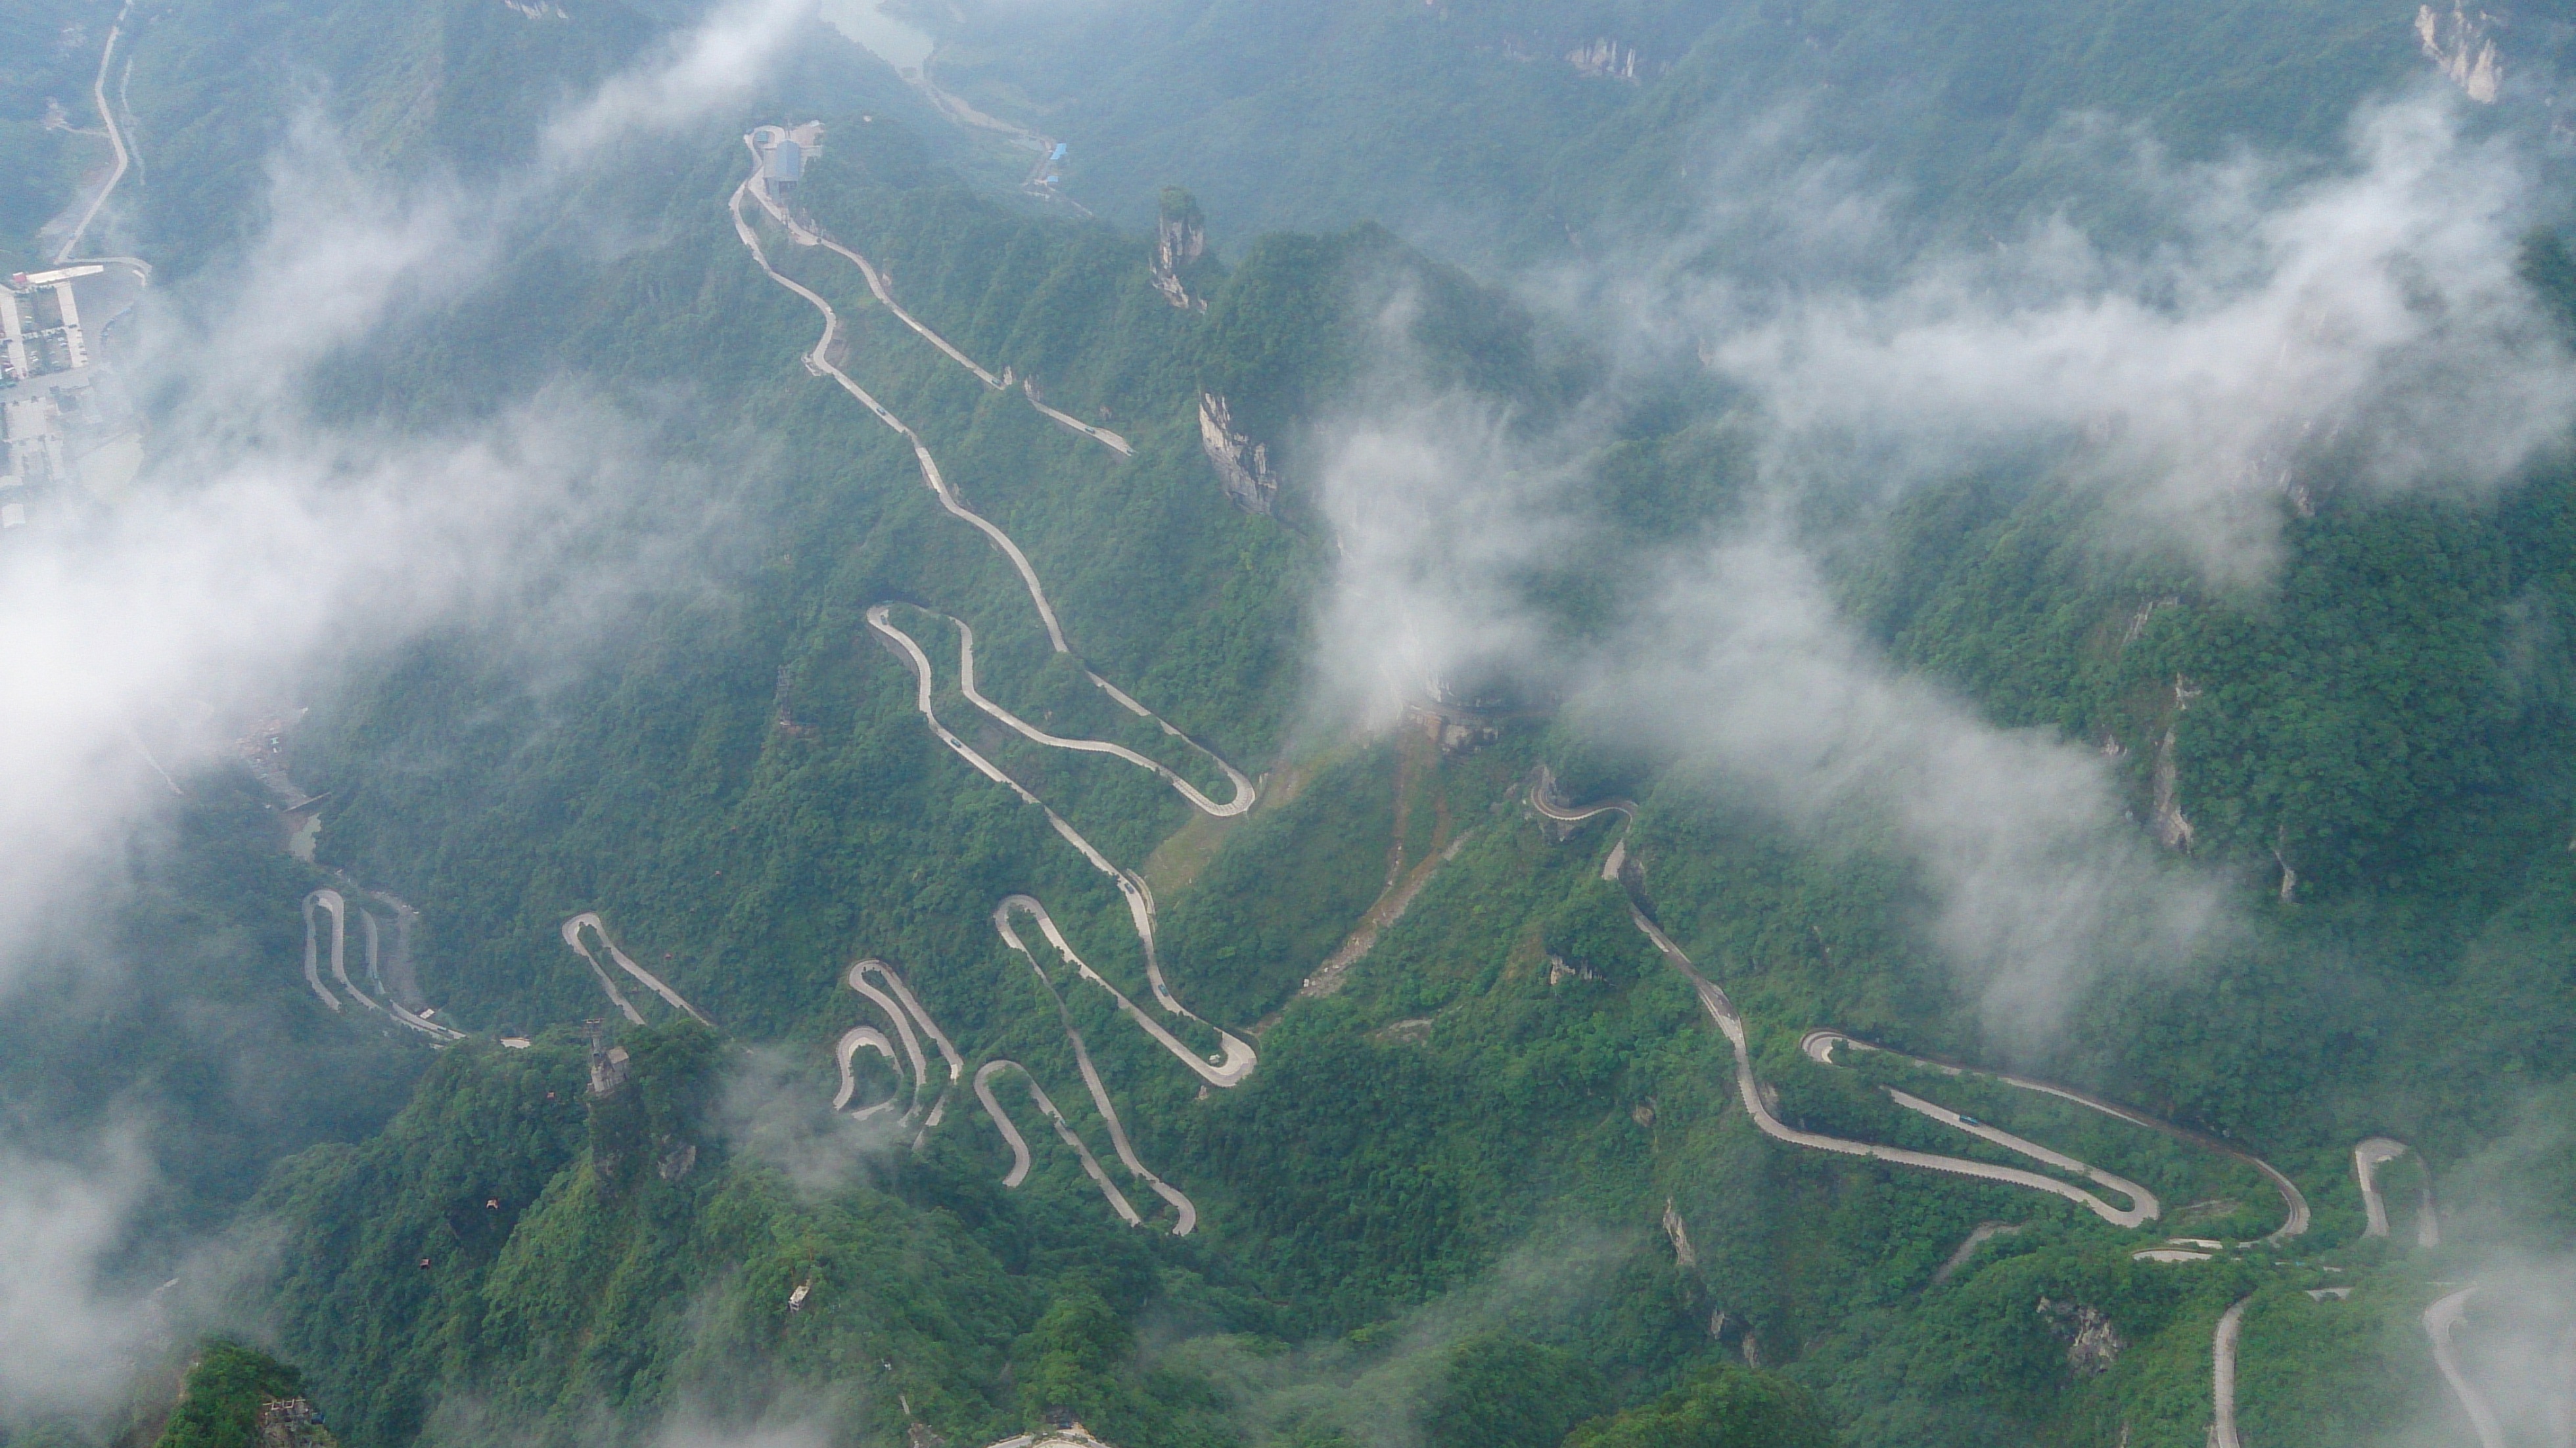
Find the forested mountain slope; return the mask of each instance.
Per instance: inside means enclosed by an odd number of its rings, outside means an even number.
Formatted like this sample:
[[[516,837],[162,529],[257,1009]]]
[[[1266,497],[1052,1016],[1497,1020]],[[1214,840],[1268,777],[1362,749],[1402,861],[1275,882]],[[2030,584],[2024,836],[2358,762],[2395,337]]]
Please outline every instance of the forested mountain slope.
[[[1152,186],[1181,183],[1199,192],[1229,240],[1272,227],[1331,227],[1376,218],[1465,254],[1530,259],[1605,248],[1709,220],[1710,193],[1771,187],[1800,168],[1845,166],[1969,236],[1996,229],[2085,187],[2090,166],[2068,130],[2080,118],[2135,125],[2187,158],[2207,158],[2247,143],[2329,154],[2359,101],[2421,73],[2413,5],[2061,5],[1954,0],[1928,5],[1740,3],[1324,3],[1290,8],[1206,0],[1136,5],[920,7],[919,20],[943,37],[931,71],[987,109],[1069,140],[1066,192],[1111,216],[1141,224]],[[2570,18],[2550,4],[2485,9],[2519,98],[2538,103],[2552,93]]]
[[[1783,490],[1781,417],[1711,343],[1666,350],[1428,255],[1538,255],[1687,222],[1664,202],[1718,133],[1830,85],[1799,146],[1907,182],[1927,237],[2058,194],[2047,142],[2071,108],[2102,107],[2204,155],[2236,139],[2330,152],[2355,102],[2422,64],[2410,16],[1994,5],[1598,10],[1198,6],[955,18],[940,82],[1075,138],[1074,196],[1115,219],[1205,217],[1221,245],[1175,272],[1171,238],[969,183],[978,143],[871,58],[801,15],[757,78],[568,154],[555,120],[695,33],[696,7],[440,5],[137,9],[131,106],[148,171],[115,225],[202,312],[341,188],[459,255],[304,375],[293,426],[332,440],[462,435],[496,475],[548,448],[615,461],[538,577],[390,632],[371,622],[278,666],[285,799],[238,762],[208,762],[50,943],[86,995],[20,989],[0,1010],[18,1145],[66,1153],[130,1115],[166,1183],[100,1270],[175,1287],[140,1380],[185,1363],[200,1318],[260,1341],[351,1447],[655,1436],[981,1445],[1069,1415],[1116,1444],[2202,1444],[2222,1420],[2256,1443],[2419,1443],[2466,1431],[2425,1312],[2483,1282],[2458,1348],[2521,1432],[2555,1409],[2516,1365],[2563,1341],[2570,1057],[2576,471],[2557,430],[2484,486],[2393,487],[2340,420],[2257,500],[2265,566],[2230,578],[2137,532],[2095,473],[2139,406],[1902,486]],[[2544,231],[2501,264],[2524,357],[2563,370],[2576,270]],[[1735,702],[1819,659],[1844,671],[1754,720],[1824,760],[1786,789]],[[1706,632],[1734,591],[1792,643],[1729,675]],[[1990,936],[2054,971],[2010,1000],[1966,965]],[[103,1441],[108,1417],[23,1413],[8,1439]],[[77,72],[66,32],[7,79],[31,96]],[[384,531],[344,545],[392,561],[448,542]],[[353,910],[339,956],[315,933],[319,890]],[[2517,13],[2513,54],[2544,58],[2556,31]],[[318,821],[308,860],[281,849],[278,814]],[[42,127],[10,184],[61,168]]]

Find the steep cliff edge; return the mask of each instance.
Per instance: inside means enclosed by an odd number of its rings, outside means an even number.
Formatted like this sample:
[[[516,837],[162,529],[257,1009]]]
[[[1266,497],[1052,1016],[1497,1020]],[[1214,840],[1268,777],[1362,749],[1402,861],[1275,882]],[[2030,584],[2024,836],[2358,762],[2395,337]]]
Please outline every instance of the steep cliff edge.
[[[1199,418],[1202,447],[1217,472],[1227,496],[1248,511],[1265,516],[1272,516],[1280,481],[1268,463],[1266,443],[1256,442],[1235,429],[1227,399],[1221,394],[1201,392]]]

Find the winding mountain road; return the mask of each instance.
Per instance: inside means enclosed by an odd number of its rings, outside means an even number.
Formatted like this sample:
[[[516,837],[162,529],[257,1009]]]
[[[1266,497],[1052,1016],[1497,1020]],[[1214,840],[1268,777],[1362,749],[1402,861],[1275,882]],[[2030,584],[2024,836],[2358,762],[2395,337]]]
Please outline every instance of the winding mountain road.
[[[2430,1340],[2436,1365],[2469,1420],[2482,1448],[2507,1448],[2502,1426],[2490,1404],[2463,1372],[2451,1336],[2465,1315],[2468,1303],[2478,1290],[2474,1284],[2438,1299],[2422,1315],[2423,1327]]]
[[[1836,1030],[1811,1030],[1801,1040],[1801,1052],[1822,1064],[1830,1065],[1833,1048],[1838,1045],[1886,1054],[1915,1066],[1954,1075],[1971,1075],[2069,1102],[2234,1160],[2255,1170],[2283,1198],[2284,1223],[2257,1243],[2270,1246],[2306,1233],[2312,1221],[2309,1206],[2295,1183],[2268,1163],[2221,1140],[2159,1119],[2143,1112],[2068,1087],[2000,1071],[1990,1071],[1941,1060],[1910,1055]]]
[[[2251,1297],[2237,1300],[2220,1317],[2213,1337],[2213,1421],[2209,1437],[2210,1448],[2241,1448],[2236,1419],[2237,1353],[2243,1315]]]
[[[914,995],[900,974],[884,960],[871,957],[855,962],[845,975],[846,984],[855,992],[878,1005],[896,1027],[911,1065],[910,1081],[913,1103],[903,1117],[904,1123],[920,1122],[912,1145],[917,1150],[944,1118],[951,1097],[964,1072],[964,1060],[954,1045]],[[926,1037],[937,1049],[947,1077],[925,1113],[920,1100],[929,1071],[919,1041]],[[843,1069],[842,1096],[834,1102],[839,1110],[852,1088],[846,1064]],[[902,1063],[894,1060],[890,1045],[886,1048],[889,1060],[901,1073]],[[883,986],[869,983],[870,974],[879,978]]]
[[[588,963],[604,992],[632,1024],[642,1025],[644,1019],[618,988],[591,950],[581,942],[581,933],[585,928],[596,934],[613,963],[655,993],[669,1005],[710,1028],[713,1022],[663,981],[627,956],[615,943],[597,912],[582,912],[565,921],[559,930],[565,943]]]
[[[105,96],[104,85],[131,1],[126,0],[107,36],[93,88],[93,97],[112,147],[113,163],[110,173],[53,259],[55,265],[60,266],[76,255],[96,217],[129,168],[131,155],[126,139]]]
[[[980,774],[1042,811],[1050,827],[1108,879],[1123,898],[1139,940],[1151,993],[1161,1011],[1213,1032],[1222,1049],[1204,1058],[1082,960],[1035,897],[1014,894],[997,905],[992,920],[1004,943],[1028,963],[1056,1004],[1061,1025],[1121,1163],[1177,1213],[1174,1235],[1186,1235],[1196,1226],[1197,1210],[1187,1196],[1151,1172],[1138,1156],[1054,980],[1013,926],[1014,916],[1026,916],[1078,977],[1108,992],[1125,1014],[1212,1088],[1232,1088],[1250,1076],[1258,1062],[1252,1045],[1190,1013],[1169,987],[1156,950],[1154,897],[1142,878],[1116,864],[1034,792],[947,727],[937,716],[935,670],[922,645],[894,621],[890,603],[866,610],[867,627],[915,676],[917,709],[934,736]],[[827,299],[776,270],[742,205],[748,196],[800,246],[822,246],[857,265],[875,299],[918,335],[996,391],[1012,385],[1010,374],[994,375],[897,304],[881,270],[858,253],[822,235],[770,197],[764,181],[766,161],[755,138],[745,137],[754,157],[754,174],[735,189],[727,206],[739,238],[765,276],[813,305],[824,319],[823,334],[802,359],[810,374],[831,379],[909,443],[922,478],[944,510],[982,532],[1019,574],[1055,653],[1074,654],[1034,566],[1007,533],[963,504],[919,434],[833,362],[842,321]],[[1257,789],[1246,775],[1074,657],[1087,679],[1128,712],[1151,722],[1223,771],[1233,797],[1219,803],[1168,766],[1110,741],[1062,737],[1034,726],[981,692],[975,672],[973,630],[962,620],[941,614],[959,631],[961,693],[976,709],[1019,736],[1047,747],[1115,757],[1156,774],[1200,812],[1219,818],[1241,815],[1253,805]],[[996,1060],[979,1067],[973,1082],[978,1100],[1014,1154],[1004,1187],[1020,1186],[1032,1166],[1029,1148],[991,1088],[1000,1071],[1020,1070],[1036,1103],[1124,1221],[1143,1220],[1033,1076],[1016,1062]],[[926,1066],[903,1021],[907,1012],[935,1037],[936,1029],[906,992],[900,1010],[862,983],[854,966],[849,983],[893,1019],[911,1057],[915,1111]],[[852,1031],[838,1045],[844,1106],[855,1090],[848,1063],[856,1049],[880,1049],[901,1072],[893,1042],[880,1031]],[[1023,396],[1044,415],[1124,455],[1132,451],[1126,439],[1045,405],[1033,384],[1022,383]],[[953,1086],[963,1064],[941,1037]],[[940,1115],[934,1106],[924,1132]]]
[[[835,1052],[839,1073],[839,1087],[832,1104],[835,1111],[847,1110],[856,1088],[852,1062],[857,1050],[863,1047],[875,1050],[900,1074],[901,1066],[891,1042],[876,1028],[861,1026],[845,1031],[836,1044]],[[858,1119],[867,1119],[892,1108],[901,1097],[894,1096],[853,1112]]]
[[[1188,1197],[1150,1171],[1135,1152],[1109,1094],[1053,980],[1010,924],[1013,914],[1027,914],[1037,921],[1044,935],[1084,977],[1107,986],[1066,947],[1043,906],[1034,897],[1016,894],[1006,897],[995,909],[992,920],[1004,943],[1028,963],[1056,1005],[1064,1032],[1075,1053],[1078,1069],[1110,1136],[1116,1154],[1129,1171],[1176,1209],[1179,1218],[1171,1234],[1184,1237],[1194,1229],[1198,1212]],[[1231,1035],[1225,1035],[1228,1072],[1221,1078],[1201,1065],[1174,1038],[1148,1023],[1156,1038],[1193,1065],[1213,1084],[1231,1087],[1250,1073],[1250,1049]],[[1120,995],[1119,1002],[1137,1020],[1147,1019]],[[1058,1117],[1059,1131],[1070,1131]]]
[[[964,697],[984,713],[1032,741],[1055,748],[1112,755],[1160,776],[1195,807],[1212,817],[1226,818],[1244,814],[1256,800],[1254,783],[1228,762],[1112,688],[1112,696],[1138,714],[1153,720],[1168,734],[1202,755],[1226,775],[1232,788],[1231,799],[1221,804],[1211,799],[1179,774],[1157,761],[1110,741],[1055,736],[1036,727],[979,693],[976,681],[972,627],[956,617],[942,614],[960,634],[960,689]],[[1108,689],[1106,680],[1094,680]]]
[[[1632,924],[1651,941],[1666,961],[1690,983],[1704,1010],[1732,1047],[1738,1093],[1758,1129],[1774,1139],[1820,1151],[1870,1158],[1931,1171],[2028,1188],[2072,1201],[2112,1224],[2132,1229],[2160,1215],[2161,1205],[2147,1189],[2054,1151],[1901,1092],[1890,1092],[1899,1104],[2061,1170],[2081,1174],[2131,1201],[2125,1209],[2070,1183],[2022,1169],[1823,1135],[1788,1126],[1768,1106],[1752,1064],[1745,1025],[1723,990],[1707,979],[1646,913],[1624,868],[1627,830],[1623,829],[1601,871],[1601,878],[1620,884],[1627,894]],[[1542,767],[1527,794],[1534,811],[1550,821],[1569,826],[1617,813],[1633,827],[1637,807],[1628,800],[1610,800],[1575,809],[1555,801],[1553,776]],[[1980,1073],[2016,1086],[2041,1091],[2187,1140],[2200,1138],[2136,1112],[2059,1087],[1999,1073]],[[1835,1031],[1814,1031],[1800,1043],[1811,1059],[1829,1063],[1832,1046],[1845,1041],[1863,1049],[1880,1049]],[[2263,1167],[2292,1204],[2291,1220],[2275,1237],[2296,1234],[2307,1226],[2306,1204],[2286,1178]],[[1967,1069],[1923,1061],[1945,1071]]]
[[[372,913],[359,911],[366,944],[368,974],[387,999],[380,1002],[353,983],[346,969],[347,900],[338,889],[325,887],[309,892],[301,904],[306,931],[303,973],[318,997],[335,1013],[343,1009],[338,997],[323,984],[318,970],[319,942],[315,914],[317,908],[331,916],[329,964],[332,975],[349,997],[365,1008],[442,1044],[463,1039],[465,1034],[406,1009],[385,987],[379,967],[380,947],[379,927]]]
[[[2408,1153],[2411,1148],[2396,1139],[2374,1136],[2357,1143],[2353,1150],[2354,1170],[2366,1211],[2365,1237],[2387,1237],[2391,1235],[2390,1219],[2377,1179],[2377,1168]],[[2438,1247],[2442,1241],[2429,1178],[2421,1190],[2416,1243],[2423,1247]]]
[[[1010,390],[1014,380],[1007,370],[998,377],[917,318],[895,299],[882,271],[861,254],[805,223],[789,208],[773,198],[764,184],[767,162],[754,138],[744,137],[754,159],[754,174],[737,197],[746,194],[787,232],[792,242],[801,247],[822,247],[856,264],[872,296],[903,324],[994,391]],[[1123,456],[1132,456],[1132,444],[1121,434],[1089,424],[1044,403],[1030,380],[1020,380],[1023,396],[1035,410],[1068,429],[1099,442]]]
[[[1015,1188],[1025,1181],[1032,1161],[1027,1145],[988,1087],[992,1076],[1004,1070],[1019,1071],[1033,1102],[1054,1127],[1060,1139],[1073,1151],[1086,1174],[1096,1184],[1115,1213],[1129,1226],[1143,1226],[1142,1217],[1106,1173],[1085,1142],[1033,1076],[1016,1061],[995,1060],[980,1069],[975,1079],[977,1094],[990,1119],[1002,1131],[1014,1151],[1014,1169],[1003,1179],[1004,1188]]]

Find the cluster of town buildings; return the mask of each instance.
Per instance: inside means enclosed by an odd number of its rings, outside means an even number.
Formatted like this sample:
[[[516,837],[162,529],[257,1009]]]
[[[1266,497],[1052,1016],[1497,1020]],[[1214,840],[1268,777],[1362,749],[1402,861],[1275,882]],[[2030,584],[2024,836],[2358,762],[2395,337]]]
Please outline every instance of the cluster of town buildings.
[[[81,287],[142,282],[141,264],[90,262],[13,275],[0,288],[0,532],[28,525],[47,505],[63,500],[76,485],[120,482],[133,470],[125,455],[133,451],[131,432],[94,362],[95,339],[83,324]],[[112,274],[112,269],[131,269],[131,277]]]

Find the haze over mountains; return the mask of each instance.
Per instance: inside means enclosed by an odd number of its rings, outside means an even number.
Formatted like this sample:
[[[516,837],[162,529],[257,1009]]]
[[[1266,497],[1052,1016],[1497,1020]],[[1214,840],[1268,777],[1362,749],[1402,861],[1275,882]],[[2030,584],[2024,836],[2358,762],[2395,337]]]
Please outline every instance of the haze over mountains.
[[[0,558],[0,1439],[34,1446],[543,1443],[1379,1445],[2526,1444],[2568,1436],[2576,987],[2576,371],[2562,6],[1442,1],[1006,0],[816,6],[796,0],[0,0],[0,274],[10,277]]]

